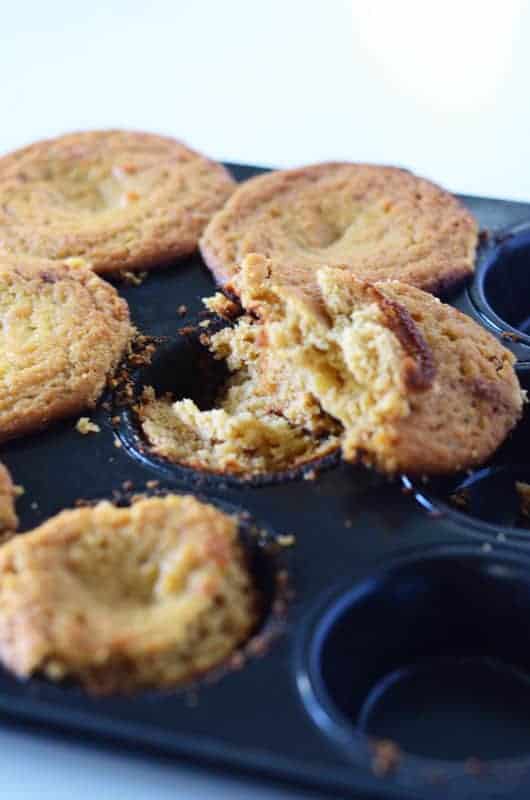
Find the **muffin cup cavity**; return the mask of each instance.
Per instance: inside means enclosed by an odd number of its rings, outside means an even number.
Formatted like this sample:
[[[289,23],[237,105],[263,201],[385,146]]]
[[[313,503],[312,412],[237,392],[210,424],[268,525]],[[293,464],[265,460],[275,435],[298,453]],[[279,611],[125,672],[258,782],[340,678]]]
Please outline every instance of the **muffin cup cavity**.
[[[498,334],[505,345],[513,351],[519,361],[524,362],[530,361],[530,220],[507,230],[493,238],[492,243],[483,247],[479,259],[473,283],[469,290],[469,296],[481,321]]]
[[[479,769],[493,781],[503,781],[512,768],[530,769],[530,652],[528,646],[530,603],[530,557],[505,548],[489,551],[466,545],[449,545],[420,551],[398,558],[376,573],[364,574],[356,584],[341,589],[318,609],[301,637],[298,655],[298,686],[307,711],[326,736],[337,743],[356,765],[383,774],[380,758],[382,747],[394,781],[411,787],[430,783],[435,775],[454,789],[466,786],[474,772]]]
[[[143,431],[138,411],[145,387],[152,387],[157,398],[165,395],[170,396],[172,400],[191,399],[201,411],[213,408],[219,392],[229,375],[225,362],[214,358],[204,341],[205,329],[210,334],[227,325],[217,318],[209,321],[208,328],[194,327],[181,329],[175,339],[161,343],[157,348],[150,362],[133,371],[128,375],[129,387],[126,393],[120,388],[116,391],[112,416],[116,424],[116,434],[128,454],[167,480],[215,491],[229,488],[266,486],[303,478],[309,473],[318,472],[337,465],[340,461],[339,448],[320,456],[310,459],[288,470],[252,474],[209,470],[175,462],[154,452]]]
[[[521,546],[530,546],[530,454],[528,446],[530,439],[530,408],[526,406],[522,420],[489,462],[484,467],[446,477],[433,477],[423,480],[402,475],[401,481],[405,491],[412,494],[421,508],[433,517],[445,519],[456,531],[469,536],[477,536],[495,543],[507,541]],[[525,485],[528,485],[528,501],[526,497]]]

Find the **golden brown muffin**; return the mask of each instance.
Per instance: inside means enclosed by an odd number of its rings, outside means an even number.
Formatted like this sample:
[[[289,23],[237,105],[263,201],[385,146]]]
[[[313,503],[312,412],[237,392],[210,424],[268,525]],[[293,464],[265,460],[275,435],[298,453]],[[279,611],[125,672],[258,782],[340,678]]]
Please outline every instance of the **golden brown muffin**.
[[[176,140],[152,134],[112,130],[69,134],[56,139],[36,143],[0,158],[0,252],[55,260],[69,258],[76,259],[101,273],[118,270],[148,269],[193,252],[202,231],[212,214],[222,206],[233,189],[233,180],[222,166],[193,151]]]
[[[128,508],[118,508],[105,501],[91,508],[64,511],[31,532],[10,541],[0,549],[0,658],[6,667],[22,678],[39,671],[56,680],[70,675],[94,692],[127,691],[144,687],[167,687],[186,682],[223,661],[249,636],[256,622],[257,599],[238,538],[238,520],[190,496],[171,496],[143,499]]]
[[[342,453],[347,460],[360,459],[384,472],[449,473],[481,464],[495,451],[520,417],[523,397],[513,366],[514,356],[470,318],[423,291],[400,282],[381,282],[373,286],[340,269],[322,268],[316,273],[318,292],[276,286],[267,259],[252,255],[245,261],[239,284],[243,303],[265,319],[265,337],[274,361],[286,364],[285,376],[295,388],[311,394],[327,414],[342,424]]]
[[[15,504],[16,492],[9,472],[5,466],[0,463],[0,542],[5,541],[18,528],[18,518],[15,509]]]
[[[1,257],[0,263],[0,441],[41,428],[54,420],[68,416],[94,405],[128,344],[132,331],[126,302],[119,297],[115,289],[88,269],[34,260],[29,264],[20,259]]]
[[[232,287],[244,256],[255,253],[270,257],[275,283],[288,286],[304,286],[315,281],[317,271],[323,264],[344,269],[367,281],[395,279],[437,294],[445,291],[472,273],[477,239],[477,223],[469,212],[451,195],[432,183],[396,168],[346,163],[325,163],[293,170],[273,172],[254,178],[239,186],[225,206],[212,218],[200,242],[201,253],[217,280]]]

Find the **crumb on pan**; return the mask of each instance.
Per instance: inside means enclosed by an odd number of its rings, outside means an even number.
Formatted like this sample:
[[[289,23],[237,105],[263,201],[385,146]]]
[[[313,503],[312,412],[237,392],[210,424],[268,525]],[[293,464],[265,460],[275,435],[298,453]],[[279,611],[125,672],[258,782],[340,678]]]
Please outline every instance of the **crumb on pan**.
[[[402,759],[402,752],[398,745],[391,740],[379,740],[372,743],[373,754],[371,763],[372,771],[376,777],[387,777],[396,771],[400,764]]]
[[[140,286],[145,280],[148,276],[149,273],[146,271],[140,272],[136,272],[125,270],[118,272],[116,277],[123,283],[127,285],[134,286]]]
[[[238,315],[241,310],[239,305],[220,292],[218,292],[211,297],[203,298],[203,303],[208,310],[219,315],[221,317],[227,319],[232,319]]]
[[[468,489],[463,488],[454,493],[449,496],[449,500],[451,504],[460,509],[465,510],[469,509],[470,499],[470,494]]]
[[[278,535],[276,540],[278,544],[282,547],[292,547],[296,541],[296,537],[292,534],[282,534]]]
[[[530,484],[526,482],[520,481],[516,481],[516,490],[518,494],[520,506],[520,512],[523,517],[530,518]]]
[[[96,423],[95,423],[87,417],[80,417],[77,422],[75,427],[80,434],[85,435],[93,433],[99,433],[101,430],[100,426]]]
[[[487,762],[477,757],[471,756],[466,760],[465,765],[465,769],[468,774],[472,776],[477,778],[484,777],[489,771],[489,766]]]

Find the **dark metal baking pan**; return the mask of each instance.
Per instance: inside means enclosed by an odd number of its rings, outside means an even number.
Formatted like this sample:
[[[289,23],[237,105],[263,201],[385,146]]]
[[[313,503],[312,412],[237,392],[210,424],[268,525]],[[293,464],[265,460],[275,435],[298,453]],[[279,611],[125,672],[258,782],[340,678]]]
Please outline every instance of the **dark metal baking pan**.
[[[282,634],[239,669],[185,691],[94,698],[73,685],[52,684],[38,677],[23,683],[0,670],[0,707],[6,717],[161,752],[216,768],[236,769],[317,790],[320,796],[427,800],[431,798],[495,797],[529,798],[530,786],[530,534],[518,521],[514,481],[530,473],[529,414],[484,470],[448,482],[388,481],[364,469],[330,460],[310,479],[300,471],[273,481],[224,481],[169,465],[144,453],[124,415],[116,429],[111,412],[100,406],[92,416],[102,429],[97,435],[80,436],[72,419],[3,446],[0,456],[26,491],[17,504],[24,531],[80,499],[111,498],[127,480],[140,492],[148,481],[158,480],[162,489],[200,492],[209,499],[248,512],[268,530],[296,535],[296,542],[289,554],[291,584],[296,595],[289,605]],[[527,381],[527,320],[529,316],[526,222],[530,222],[530,205],[468,197],[461,199],[477,216],[484,231],[475,280],[449,299],[503,339],[516,353],[521,380]],[[182,381],[192,382],[194,358],[179,345],[178,329],[194,322],[215,285],[198,255],[152,274],[139,286],[116,285],[130,305],[133,319],[142,333],[167,339],[163,347],[174,353]],[[455,506],[451,499],[465,480],[471,485],[468,507]],[[240,181],[261,171],[251,167],[228,165]],[[188,315],[181,320],[176,309],[187,305]],[[382,743],[389,738],[401,748]]]

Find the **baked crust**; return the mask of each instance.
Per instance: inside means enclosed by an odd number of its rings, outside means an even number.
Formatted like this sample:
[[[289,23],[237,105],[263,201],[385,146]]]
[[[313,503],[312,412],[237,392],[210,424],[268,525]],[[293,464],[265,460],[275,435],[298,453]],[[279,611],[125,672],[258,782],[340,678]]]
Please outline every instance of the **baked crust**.
[[[324,163],[292,170],[273,172],[253,178],[239,186],[222,210],[213,217],[201,238],[200,247],[204,260],[220,284],[227,284],[232,290],[244,256],[256,253],[270,258],[276,285],[303,286],[314,282],[318,268],[323,265],[345,269],[370,282],[389,279],[396,279],[434,293],[443,293],[472,273],[478,234],[477,222],[456,198],[433,183],[396,168],[348,163]]]
[[[234,187],[234,181],[222,165],[208,159],[174,139],[145,133],[111,130],[74,133],[33,144],[0,159],[0,252],[56,260],[76,257],[100,273],[121,270],[143,270],[163,264],[194,251],[201,233],[212,214],[222,206]]]
[[[256,597],[238,539],[238,520],[190,496],[171,496],[142,499],[128,508],[118,508],[105,501],[93,507],[62,512],[33,531],[15,538],[0,548],[0,658],[6,667],[22,678],[39,671],[56,680],[71,675],[93,692],[128,691],[150,686],[163,688],[188,681],[226,659],[249,635],[256,622]]]
[[[52,421],[75,414],[88,407],[94,406],[127,346],[133,332],[126,303],[112,286],[85,267],[71,267],[65,264],[33,260],[29,262],[3,257],[0,264],[0,441],[42,428]]]

